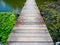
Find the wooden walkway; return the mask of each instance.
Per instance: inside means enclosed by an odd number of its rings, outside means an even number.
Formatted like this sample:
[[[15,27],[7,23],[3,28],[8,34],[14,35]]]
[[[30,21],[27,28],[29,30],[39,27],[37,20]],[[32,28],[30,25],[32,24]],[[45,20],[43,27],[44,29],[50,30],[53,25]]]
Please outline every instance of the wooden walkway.
[[[16,25],[13,29],[13,30],[10,35],[10,37],[9,37],[6,45],[54,45],[51,37],[45,24],[39,10],[36,4],[35,0],[27,0],[23,8],[19,17]]]

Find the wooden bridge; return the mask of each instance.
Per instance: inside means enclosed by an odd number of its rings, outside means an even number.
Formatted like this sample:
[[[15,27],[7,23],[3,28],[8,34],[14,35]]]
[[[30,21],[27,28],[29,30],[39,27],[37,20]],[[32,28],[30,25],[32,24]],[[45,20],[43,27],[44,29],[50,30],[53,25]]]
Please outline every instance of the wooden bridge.
[[[10,35],[6,44],[7,45],[54,45],[51,37],[45,24],[43,19],[37,6],[35,0],[27,0],[24,6],[18,19],[17,23],[13,29]]]

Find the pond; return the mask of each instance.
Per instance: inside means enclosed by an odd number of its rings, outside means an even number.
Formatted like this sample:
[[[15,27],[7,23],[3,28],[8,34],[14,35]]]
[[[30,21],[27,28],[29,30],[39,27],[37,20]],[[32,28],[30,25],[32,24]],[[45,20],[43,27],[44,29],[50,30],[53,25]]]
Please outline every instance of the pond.
[[[5,1],[0,1],[0,12],[5,12],[9,11],[12,12],[13,10],[13,8],[9,5],[4,2]]]
[[[13,0],[0,0],[0,12],[10,12],[19,13],[21,10],[25,2],[25,0],[20,1],[22,0],[20,0],[16,1],[18,0],[11,1]]]
[[[2,45],[1,41],[0,44],[1,45]]]

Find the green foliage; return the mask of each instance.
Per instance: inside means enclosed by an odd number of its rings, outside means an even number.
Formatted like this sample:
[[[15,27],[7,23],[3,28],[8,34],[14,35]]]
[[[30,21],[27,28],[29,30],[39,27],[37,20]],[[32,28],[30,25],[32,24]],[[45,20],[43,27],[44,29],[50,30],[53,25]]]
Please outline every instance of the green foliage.
[[[38,6],[40,10],[44,20],[45,20],[45,22],[50,33],[54,42],[60,41],[60,3],[56,2],[44,2],[44,4],[40,5],[40,3],[38,2],[36,3],[39,3]]]
[[[6,43],[7,40],[11,31],[12,31],[12,29],[16,21],[16,17],[15,17],[14,13],[8,12],[0,12],[0,33],[1,41],[3,44]]]

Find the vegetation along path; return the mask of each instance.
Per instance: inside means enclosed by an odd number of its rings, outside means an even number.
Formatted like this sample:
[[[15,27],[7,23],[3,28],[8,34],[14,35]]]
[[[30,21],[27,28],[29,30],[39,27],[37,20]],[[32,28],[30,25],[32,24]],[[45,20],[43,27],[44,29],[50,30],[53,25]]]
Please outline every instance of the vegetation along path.
[[[7,42],[6,45],[53,45],[53,42],[51,37],[44,22],[42,17],[41,16],[40,12],[36,4],[35,0],[27,0],[23,8],[19,17],[16,25],[13,29],[12,33],[10,35],[10,37],[9,37]]]

